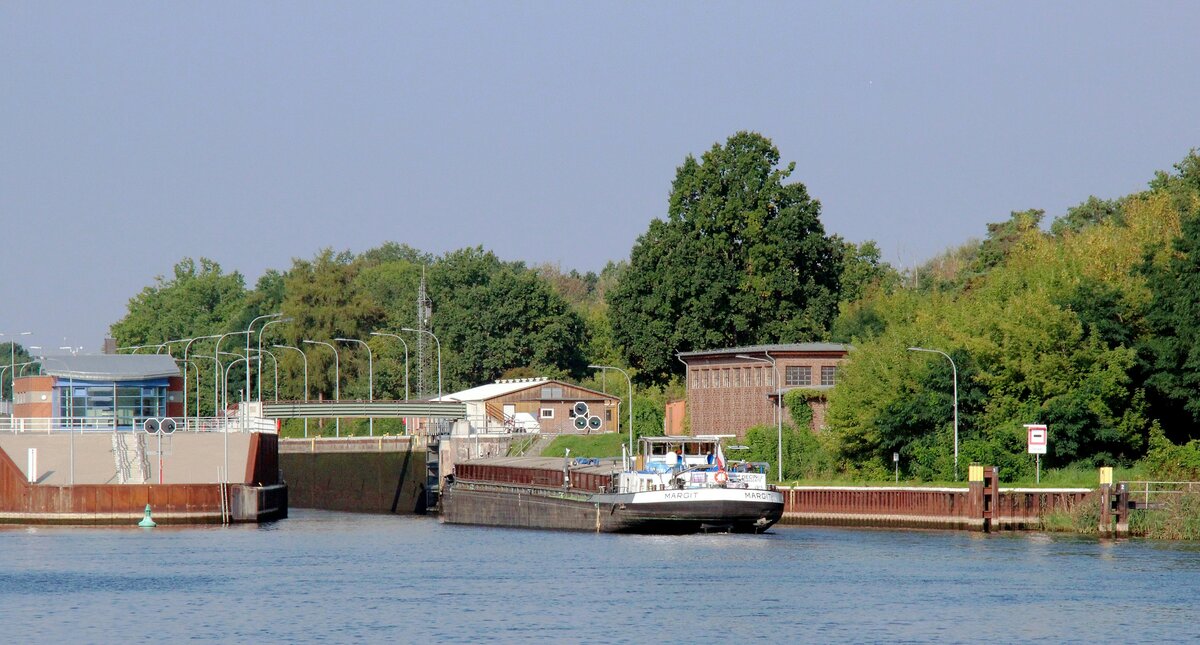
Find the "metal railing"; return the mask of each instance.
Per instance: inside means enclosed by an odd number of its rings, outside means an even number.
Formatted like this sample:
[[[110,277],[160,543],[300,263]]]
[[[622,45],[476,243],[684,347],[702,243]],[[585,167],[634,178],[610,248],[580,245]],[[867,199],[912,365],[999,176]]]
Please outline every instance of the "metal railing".
[[[0,418],[0,432],[43,434],[70,433],[74,434],[143,431],[145,419],[135,419],[131,425],[124,419],[119,424],[117,419],[98,417],[46,417],[42,418]],[[193,432],[240,433],[247,432],[276,433],[276,423],[272,420],[259,417],[171,417],[175,424],[175,432]]]
[[[1137,481],[1121,482],[1127,486],[1130,501],[1139,507],[1148,508],[1155,504],[1163,502],[1167,498],[1187,493],[1195,493],[1200,492],[1200,482]]]

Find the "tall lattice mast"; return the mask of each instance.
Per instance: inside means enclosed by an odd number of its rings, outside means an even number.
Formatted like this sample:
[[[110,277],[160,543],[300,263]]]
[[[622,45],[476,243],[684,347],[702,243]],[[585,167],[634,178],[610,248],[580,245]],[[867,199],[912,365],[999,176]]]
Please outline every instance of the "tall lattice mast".
[[[432,310],[432,304],[427,294],[426,284],[425,267],[422,266],[422,275],[417,298],[417,327],[420,331],[417,341],[417,386],[418,398],[432,397],[434,388],[432,363],[434,358],[432,354],[429,335]]]

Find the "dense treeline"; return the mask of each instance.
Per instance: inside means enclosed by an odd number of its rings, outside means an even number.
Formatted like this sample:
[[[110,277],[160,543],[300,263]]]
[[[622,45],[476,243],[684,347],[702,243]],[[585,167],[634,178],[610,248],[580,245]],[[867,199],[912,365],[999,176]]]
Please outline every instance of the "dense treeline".
[[[998,464],[1010,474],[1028,471],[1023,424],[1037,422],[1051,425],[1049,466],[1130,463],[1148,457],[1159,469],[1200,467],[1200,444],[1191,443],[1200,409],[1200,161],[1193,151],[1171,172],[1159,172],[1144,192],[1112,200],[1090,198],[1046,225],[1043,211],[1022,211],[987,227],[985,238],[967,243],[904,273],[887,266],[874,243],[852,244],[823,231],[820,202],[810,196],[768,138],[742,131],[678,167],[664,219],[653,219],[626,261],[611,263],[598,274],[506,261],[479,247],[432,255],[392,241],[358,255],[326,249],[283,270],[270,270],[252,287],[207,259],[185,259],[130,301],[127,315],[111,327],[119,345],[130,346],[244,329],[256,316],[281,311],[291,322],[269,326],[264,344],[297,346],[303,339],[363,338],[373,350],[376,398],[404,396],[404,349],[395,339],[369,335],[416,326],[418,285],[424,273],[433,307],[432,330],[442,342],[444,390],[450,391],[503,377],[549,375],[623,393],[620,375],[597,376],[585,366],[592,363],[629,367],[645,397],[634,404],[639,433],[661,432],[662,401],[683,395],[678,351],[750,344],[833,340],[856,346],[829,401],[828,429],[816,437],[789,429],[784,448],[789,475],[883,477],[896,451],[909,478],[944,479],[952,477],[951,365],[939,356],[906,351],[913,346],[936,348],[953,356],[958,376],[961,458]],[[367,360],[361,346],[341,343],[341,397],[367,397]],[[333,353],[309,346],[310,396],[333,397]],[[280,397],[302,398],[300,355],[279,349]],[[774,431],[751,432],[751,456],[774,461]],[[412,396],[435,395],[436,382],[415,391],[415,336],[408,334]],[[805,418],[806,398],[788,396],[795,418]],[[211,361],[200,362],[201,381],[211,388]],[[245,345],[241,336],[221,349]]]

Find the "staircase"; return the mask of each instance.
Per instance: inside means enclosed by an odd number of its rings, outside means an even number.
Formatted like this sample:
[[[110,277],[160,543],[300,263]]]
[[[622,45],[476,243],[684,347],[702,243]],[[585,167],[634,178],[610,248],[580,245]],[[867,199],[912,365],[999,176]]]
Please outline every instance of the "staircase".
[[[149,482],[149,463],[146,452],[146,435],[139,432],[117,432],[112,433],[112,449],[118,482],[122,484],[143,484]]]

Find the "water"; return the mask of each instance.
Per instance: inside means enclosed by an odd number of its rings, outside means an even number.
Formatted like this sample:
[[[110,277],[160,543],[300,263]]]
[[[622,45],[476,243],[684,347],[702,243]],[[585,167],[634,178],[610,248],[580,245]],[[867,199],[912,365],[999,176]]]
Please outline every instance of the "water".
[[[223,528],[0,528],[0,631],[5,642],[285,641],[368,642],[913,642],[940,641],[1167,642],[1193,639],[1200,612],[1195,600],[1200,582],[1200,545],[1138,541],[1109,541],[1037,534],[980,535],[957,532],[912,532],[779,527],[766,536],[623,536],[444,526],[428,518],[293,510],[291,519],[270,525]]]

